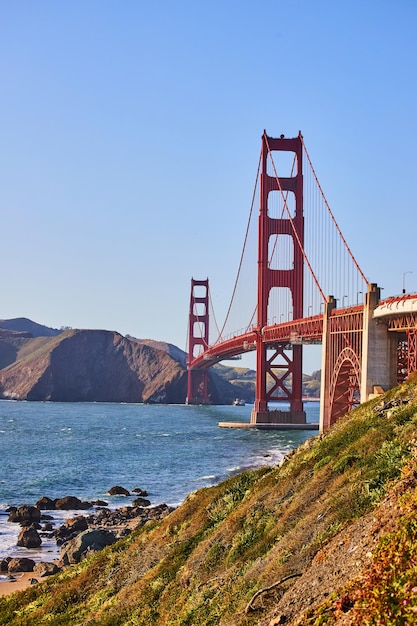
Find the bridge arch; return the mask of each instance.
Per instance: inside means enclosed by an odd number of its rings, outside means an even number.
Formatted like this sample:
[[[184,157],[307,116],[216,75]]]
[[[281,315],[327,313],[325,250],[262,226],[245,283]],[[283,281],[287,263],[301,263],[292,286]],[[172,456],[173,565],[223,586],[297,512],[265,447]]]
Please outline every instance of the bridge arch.
[[[361,367],[359,358],[355,351],[350,346],[346,346],[339,355],[335,363],[330,383],[330,425],[334,424],[337,420],[359,403],[360,393]]]

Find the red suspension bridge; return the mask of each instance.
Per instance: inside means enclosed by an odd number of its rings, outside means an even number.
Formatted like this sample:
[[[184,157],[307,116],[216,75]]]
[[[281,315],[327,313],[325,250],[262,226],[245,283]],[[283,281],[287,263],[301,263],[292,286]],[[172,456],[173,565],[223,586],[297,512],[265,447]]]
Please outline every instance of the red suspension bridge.
[[[207,405],[210,401],[208,368],[219,361],[236,357],[248,351],[256,351],[256,382],[255,401],[249,426],[261,428],[309,428],[303,408],[302,387],[303,345],[322,343],[320,429],[324,430],[358,403],[403,381],[409,373],[417,369],[417,296],[403,294],[380,302],[380,290],[376,284],[368,282],[340,230],[319,183],[301,134],[294,138],[271,138],[264,132],[253,195],[241,258],[226,319],[214,343],[209,341],[210,295],[208,280],[192,280],[188,332],[188,386],[187,403]],[[247,325],[237,333],[225,334],[237,313],[240,328],[244,319]],[[289,402],[289,410],[278,410],[270,405]],[[257,270],[251,279],[246,272],[248,268]],[[254,217],[256,204],[259,208],[256,224]]]

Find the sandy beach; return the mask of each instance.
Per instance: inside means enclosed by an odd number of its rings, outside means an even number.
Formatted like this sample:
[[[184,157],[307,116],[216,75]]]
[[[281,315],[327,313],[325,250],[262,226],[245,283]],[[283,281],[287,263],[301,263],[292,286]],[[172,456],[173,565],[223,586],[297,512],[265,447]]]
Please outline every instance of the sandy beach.
[[[15,573],[11,574],[17,579],[15,581],[3,580],[3,576],[1,576],[0,581],[0,596],[8,595],[16,591],[20,591],[25,589],[30,586],[30,578],[36,578],[35,572],[25,572],[23,573]],[[8,575],[6,574],[4,578]]]

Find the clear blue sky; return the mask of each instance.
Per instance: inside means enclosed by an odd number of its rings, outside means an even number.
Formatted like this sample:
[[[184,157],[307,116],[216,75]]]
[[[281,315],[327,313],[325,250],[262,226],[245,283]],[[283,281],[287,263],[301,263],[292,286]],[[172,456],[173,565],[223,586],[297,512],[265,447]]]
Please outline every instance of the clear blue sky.
[[[297,0],[221,1],[61,0],[0,0],[1,149],[0,154],[1,293],[0,318],[24,316],[53,327],[104,328],[139,337],[164,340],[185,348],[190,278],[209,278],[219,318],[226,310],[239,258],[256,170],[262,134],[294,136],[301,130],[324,191],[345,236],[367,277],[384,288],[383,296],[401,292],[404,271],[407,290],[417,291],[416,228],[417,202],[415,193],[417,118],[417,5],[414,0],[352,0],[348,2]]]

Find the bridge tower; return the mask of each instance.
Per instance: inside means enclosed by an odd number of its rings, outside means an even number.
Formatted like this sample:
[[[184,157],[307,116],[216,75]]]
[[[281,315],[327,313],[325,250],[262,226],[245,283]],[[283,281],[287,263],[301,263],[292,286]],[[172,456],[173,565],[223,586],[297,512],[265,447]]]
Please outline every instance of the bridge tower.
[[[209,404],[208,381],[208,372],[207,368],[201,369],[196,368],[192,369],[191,364],[194,358],[199,355],[197,353],[206,350],[209,344],[209,280],[196,280],[191,278],[191,289],[189,315],[188,344],[188,356],[187,360],[188,382],[186,404]]]
[[[261,155],[260,206],[258,228],[258,276],[256,366],[256,393],[254,407],[251,417],[251,423],[305,423],[306,419],[302,400],[302,345],[288,345],[288,343],[277,343],[267,344],[262,341],[263,330],[268,324],[268,302],[271,289],[275,287],[288,289],[291,293],[293,309],[293,319],[301,319],[303,315],[304,259],[303,255],[304,233],[302,159],[303,154],[302,137],[300,133],[296,138],[272,138],[263,133]],[[270,237],[284,235],[291,237],[293,241],[292,269],[273,269],[269,267]],[[295,153],[295,175],[290,177],[279,177],[275,171],[273,176],[268,174],[268,154],[273,151],[283,151]],[[290,216],[288,208],[279,219],[269,216],[268,196],[273,191],[294,193],[294,212]],[[268,410],[268,403],[272,401],[281,402],[290,402],[290,412]]]

